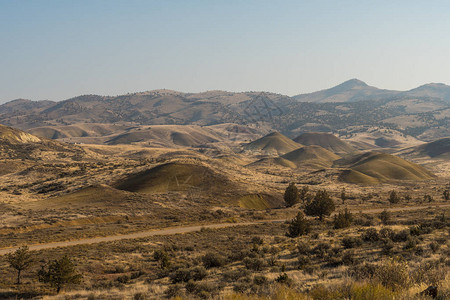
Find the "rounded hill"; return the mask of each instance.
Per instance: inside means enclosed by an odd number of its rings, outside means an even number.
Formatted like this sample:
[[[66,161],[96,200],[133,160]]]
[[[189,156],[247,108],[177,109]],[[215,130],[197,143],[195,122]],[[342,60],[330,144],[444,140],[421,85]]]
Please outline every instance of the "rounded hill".
[[[353,159],[339,162],[341,165],[346,164],[352,171],[346,171],[342,174],[341,179],[350,183],[388,182],[395,180],[424,180],[431,179],[434,175],[430,172],[421,166],[389,154],[377,152],[370,152],[351,158]]]
[[[282,155],[291,151],[297,149],[302,146],[289,138],[278,132],[273,132],[261,138],[249,143],[244,145],[244,149],[247,150],[258,151],[262,152],[266,154],[273,154]]]
[[[292,162],[297,166],[308,166],[322,168],[331,167],[334,161],[342,158],[332,152],[325,149],[320,146],[312,145],[314,146],[305,146],[290,152],[280,157]]]
[[[334,135],[329,133],[313,132],[307,132],[309,133],[304,133],[294,139],[294,141],[303,145],[308,146],[314,145],[319,146],[334,153],[339,154],[348,154],[355,153],[356,149],[349,144],[343,141]]]
[[[171,162],[160,165],[139,173],[130,176],[116,185],[115,187],[122,190],[147,194],[156,193],[163,193],[173,191],[186,191],[192,189],[217,193],[224,192],[233,189],[234,185],[224,176],[203,165],[178,162]]]

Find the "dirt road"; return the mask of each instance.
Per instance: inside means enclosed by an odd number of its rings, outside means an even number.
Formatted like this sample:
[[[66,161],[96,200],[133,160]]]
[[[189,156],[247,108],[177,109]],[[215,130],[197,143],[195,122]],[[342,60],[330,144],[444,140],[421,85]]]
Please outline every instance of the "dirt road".
[[[169,235],[193,232],[201,230],[202,228],[215,229],[236,226],[244,226],[267,223],[278,223],[286,221],[286,219],[280,219],[276,220],[265,220],[249,222],[231,223],[208,224],[202,225],[178,227],[150,230],[127,234],[90,238],[70,241],[66,241],[41,244],[29,245],[29,250],[40,250],[59,247],[66,247],[78,245],[115,241],[127,239],[134,239],[162,235]],[[450,207],[450,204],[443,204],[439,205],[416,206],[412,207],[401,207],[387,208],[386,210],[392,212],[418,210],[430,208],[437,208]],[[364,213],[381,213],[386,208],[378,208],[376,209],[352,210],[352,213],[359,213],[360,211]],[[4,255],[15,250],[19,247],[10,247],[6,248],[0,249],[0,255]]]

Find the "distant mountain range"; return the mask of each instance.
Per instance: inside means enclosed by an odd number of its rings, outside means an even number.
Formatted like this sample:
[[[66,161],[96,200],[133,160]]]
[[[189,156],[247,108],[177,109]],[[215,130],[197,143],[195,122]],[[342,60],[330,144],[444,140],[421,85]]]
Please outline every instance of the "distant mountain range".
[[[440,83],[434,83],[426,84],[414,89],[407,91],[402,91],[386,90],[367,85],[366,83],[357,79],[352,79],[332,88],[307,94],[302,94],[292,97],[298,101],[307,102],[323,103],[326,102],[351,102],[386,99],[392,97],[400,98],[423,97],[428,97],[450,102],[450,86]]]
[[[0,105],[0,124],[12,126],[51,138],[66,138],[68,132],[80,132],[76,127],[83,123],[83,136],[88,136],[92,132],[98,135],[102,135],[102,130],[98,131],[98,124],[108,124],[109,128],[134,128],[145,125],[195,125],[206,126],[229,123],[251,127],[262,134],[275,130],[292,137],[308,131],[331,132],[346,136],[370,130],[383,128],[396,131],[403,135],[409,135],[425,141],[450,136],[450,87],[443,84],[427,84],[412,90],[403,92],[378,89],[356,79],[352,79],[330,89],[291,97],[274,93],[209,91],[201,93],[185,93],[168,90],[160,90],[116,96],[85,95],[58,102],[48,101],[34,101],[19,99]],[[87,128],[86,124],[97,124],[96,130]],[[112,134],[108,128],[103,135]]]

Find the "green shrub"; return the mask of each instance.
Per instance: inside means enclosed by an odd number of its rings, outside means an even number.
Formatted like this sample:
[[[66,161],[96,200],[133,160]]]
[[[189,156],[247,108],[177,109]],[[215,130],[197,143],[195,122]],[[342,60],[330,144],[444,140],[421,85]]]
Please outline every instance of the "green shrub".
[[[408,267],[406,262],[401,261],[394,259],[389,259],[384,261],[379,265],[377,267],[375,274],[375,280],[377,281],[385,287],[389,288],[393,291],[407,289],[410,285],[410,279]]]
[[[380,214],[380,219],[383,225],[387,225],[390,221],[391,218],[390,214],[387,210],[383,210]]]
[[[343,213],[339,212],[338,214],[334,216],[333,225],[335,229],[350,227],[353,221],[353,216],[350,211],[349,213],[347,207]]]
[[[305,242],[299,241],[299,242],[297,246],[298,251],[300,255],[306,255],[310,253],[311,252],[311,248],[310,245]]]
[[[395,204],[400,202],[400,197],[395,190],[392,190],[389,194],[388,200],[391,204]]]
[[[288,231],[285,235],[292,238],[307,234],[311,231],[310,223],[304,216],[302,212],[298,212],[297,216],[293,219],[291,220],[289,224]]]
[[[341,242],[343,246],[345,249],[354,248],[358,247],[362,245],[362,241],[361,238],[357,237],[344,237]]]
[[[380,238],[378,233],[376,229],[374,228],[368,228],[362,235],[362,239],[367,242],[375,242],[379,240]]]
[[[379,233],[380,237],[386,239],[391,239],[391,241],[394,237],[395,233],[392,229],[387,227],[384,227],[380,229]]]
[[[203,279],[207,276],[207,272],[205,268],[200,266],[196,266],[198,267],[190,268],[180,268],[171,273],[169,276],[172,282],[172,283],[187,282],[190,280],[198,281]]]
[[[247,269],[256,271],[260,271],[263,269],[264,265],[264,260],[260,258],[250,258],[248,257],[243,260],[243,262],[244,264]]]
[[[222,267],[224,264],[225,266],[225,261],[224,257],[217,253],[209,252],[202,257],[202,261],[206,269],[217,267]]]

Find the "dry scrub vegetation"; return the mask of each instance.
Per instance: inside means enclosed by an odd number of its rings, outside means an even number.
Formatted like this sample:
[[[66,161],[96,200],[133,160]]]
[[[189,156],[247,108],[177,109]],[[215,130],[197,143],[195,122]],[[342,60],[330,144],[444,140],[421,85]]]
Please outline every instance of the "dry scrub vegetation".
[[[351,226],[335,230],[335,220],[329,218],[322,222],[317,219],[307,219],[311,227],[310,232],[295,238],[287,237],[289,223],[268,223],[219,229],[203,229],[193,233],[70,247],[31,252],[35,262],[31,268],[23,272],[22,286],[14,287],[15,273],[3,256],[0,261],[1,286],[3,295],[24,297],[42,295],[64,299],[108,299],[112,298],[141,299],[166,298],[277,299],[426,299],[418,294],[431,285],[438,287],[438,299],[445,299],[450,296],[449,275],[450,262],[449,231],[448,209],[430,209],[426,211],[407,211],[395,213],[354,214]],[[37,271],[44,262],[65,255],[70,257],[83,277],[81,284],[71,285],[58,296],[46,285],[37,281]]]

